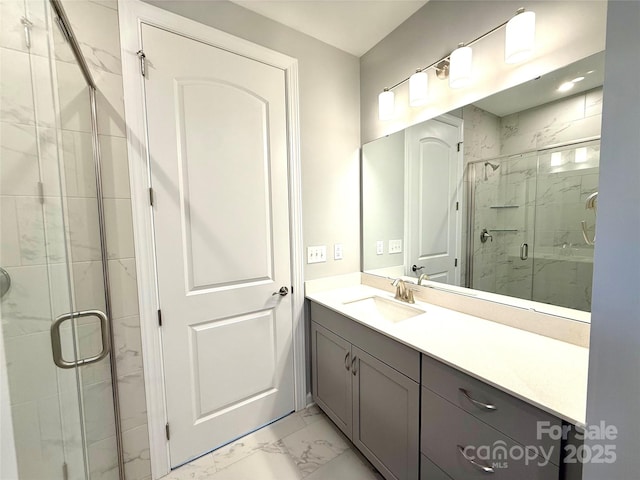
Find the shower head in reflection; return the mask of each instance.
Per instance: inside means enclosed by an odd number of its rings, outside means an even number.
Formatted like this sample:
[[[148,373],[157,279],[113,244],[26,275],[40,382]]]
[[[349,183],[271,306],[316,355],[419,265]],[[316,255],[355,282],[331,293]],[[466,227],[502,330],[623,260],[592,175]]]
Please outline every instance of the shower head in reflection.
[[[496,171],[500,166],[499,164],[494,164],[490,162],[486,161],[484,164],[484,179],[485,181],[488,180],[487,171],[487,166],[491,167],[492,169],[492,171]]]

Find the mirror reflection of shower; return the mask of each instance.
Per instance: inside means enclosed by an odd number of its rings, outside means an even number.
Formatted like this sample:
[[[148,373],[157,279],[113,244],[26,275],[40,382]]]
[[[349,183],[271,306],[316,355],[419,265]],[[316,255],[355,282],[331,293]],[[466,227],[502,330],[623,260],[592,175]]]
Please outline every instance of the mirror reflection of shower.
[[[568,144],[545,149],[484,159],[471,163],[469,233],[469,286],[475,289],[590,312],[597,197],[599,177],[599,139]]]
[[[495,164],[487,161],[484,164],[484,180],[487,181],[488,179],[487,170],[487,166],[491,167],[494,172],[501,166],[499,164]]]

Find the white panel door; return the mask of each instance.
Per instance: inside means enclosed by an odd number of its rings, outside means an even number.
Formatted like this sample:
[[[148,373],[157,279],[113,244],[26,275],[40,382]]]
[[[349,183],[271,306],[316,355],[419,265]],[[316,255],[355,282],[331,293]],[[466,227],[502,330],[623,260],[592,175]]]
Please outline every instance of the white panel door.
[[[452,118],[451,123],[437,120],[431,120],[412,127],[406,130],[407,173],[407,275],[428,274],[430,280],[451,284],[460,284],[460,266],[456,259],[460,248],[460,223],[459,210],[456,209],[461,185],[461,154],[458,150],[458,145],[461,140],[461,122]],[[413,272],[412,265],[423,268]]]
[[[162,332],[171,465],[175,466],[222,445],[294,410],[291,295],[272,295],[283,287],[291,288],[289,232],[285,74],[281,69],[151,26],[142,25],[142,39],[147,60],[145,87],[151,178],[154,194],[154,222],[159,298],[163,324]]]

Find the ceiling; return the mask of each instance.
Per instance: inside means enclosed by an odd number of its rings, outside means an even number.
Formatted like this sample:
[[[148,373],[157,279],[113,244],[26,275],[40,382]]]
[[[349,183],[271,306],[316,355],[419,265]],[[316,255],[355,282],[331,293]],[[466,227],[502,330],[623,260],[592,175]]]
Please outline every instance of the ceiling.
[[[236,4],[297,30],[358,57],[363,55],[427,2],[429,0],[290,0],[286,1],[270,0],[231,0]]]
[[[603,85],[604,77],[604,52],[600,52],[513,88],[500,92],[474,103],[478,107],[500,117],[541,105],[583,92]],[[577,82],[571,90],[560,92],[557,88],[562,84],[582,76],[583,80]]]

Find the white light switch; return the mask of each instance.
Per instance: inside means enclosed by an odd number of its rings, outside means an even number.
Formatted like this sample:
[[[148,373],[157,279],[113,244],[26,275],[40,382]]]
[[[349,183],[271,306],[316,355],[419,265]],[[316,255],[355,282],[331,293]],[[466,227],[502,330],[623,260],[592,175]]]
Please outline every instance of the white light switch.
[[[388,252],[389,254],[400,253],[402,252],[402,241],[401,239],[399,240],[389,240]]]
[[[382,255],[384,252],[384,241],[381,240],[376,242],[376,254],[378,255]]]
[[[342,244],[334,244],[334,260],[339,260],[343,259],[343,248]]]
[[[309,246],[307,249],[307,264],[326,262],[326,246]]]

